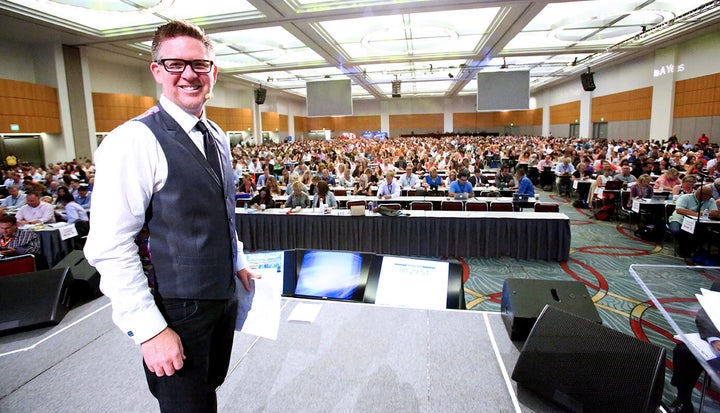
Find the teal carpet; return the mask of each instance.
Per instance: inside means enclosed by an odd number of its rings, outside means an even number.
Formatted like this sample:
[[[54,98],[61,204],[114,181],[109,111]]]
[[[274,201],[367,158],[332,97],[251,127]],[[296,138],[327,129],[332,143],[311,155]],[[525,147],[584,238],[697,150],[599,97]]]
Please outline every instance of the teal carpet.
[[[590,210],[573,208],[571,199],[540,191],[540,196],[545,200],[550,200],[560,203],[562,212],[570,217],[572,234],[570,260],[566,263],[539,261],[521,261],[509,258],[491,259],[469,259],[457,258],[461,263],[466,264],[469,275],[465,285],[465,296],[468,309],[499,312],[504,278],[521,278],[567,280],[578,280],[585,284],[596,306],[605,326],[666,348],[668,355],[664,401],[669,404],[675,397],[675,388],[670,385],[672,370],[671,354],[674,346],[672,330],[659,313],[647,304],[651,302],[628,270],[631,264],[686,265],[682,258],[673,255],[672,239],[657,244],[644,241],[634,236],[635,225],[631,226],[625,221],[595,221]],[[632,366],[628,366],[627,374],[632,374]],[[700,393],[696,390],[695,407]]]

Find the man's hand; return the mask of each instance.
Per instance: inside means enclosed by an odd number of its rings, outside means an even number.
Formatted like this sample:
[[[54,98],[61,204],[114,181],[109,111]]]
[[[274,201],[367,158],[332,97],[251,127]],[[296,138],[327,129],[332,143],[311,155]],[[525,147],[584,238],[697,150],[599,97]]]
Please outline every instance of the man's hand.
[[[248,292],[252,291],[252,287],[250,283],[250,279],[256,279],[261,278],[253,273],[247,268],[237,271],[237,275],[244,287]]]
[[[170,328],[167,327],[157,335],[141,344],[141,350],[145,363],[150,371],[154,373],[159,377],[172,375],[183,367],[185,358],[184,352],[180,337]]]

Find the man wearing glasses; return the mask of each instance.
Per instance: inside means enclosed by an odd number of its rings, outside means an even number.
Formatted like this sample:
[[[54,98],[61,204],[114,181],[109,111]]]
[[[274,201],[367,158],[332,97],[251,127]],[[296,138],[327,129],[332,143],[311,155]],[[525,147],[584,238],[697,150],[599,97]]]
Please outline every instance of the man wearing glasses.
[[[242,300],[249,296],[253,275],[249,270],[235,228],[233,173],[228,139],[216,124],[206,119],[204,108],[217,78],[218,69],[213,63],[213,46],[202,30],[190,22],[172,21],[156,30],[152,45],[151,72],[163,91],[159,103],[144,114],[118,127],[105,139],[95,155],[96,171],[91,217],[91,229],[85,248],[87,260],[101,272],[101,290],[112,302],[114,323],[141,347],[147,381],[163,412],[211,412],[217,410],[216,389],[223,381],[227,372],[237,314],[239,295]],[[242,285],[236,290],[236,276]]]

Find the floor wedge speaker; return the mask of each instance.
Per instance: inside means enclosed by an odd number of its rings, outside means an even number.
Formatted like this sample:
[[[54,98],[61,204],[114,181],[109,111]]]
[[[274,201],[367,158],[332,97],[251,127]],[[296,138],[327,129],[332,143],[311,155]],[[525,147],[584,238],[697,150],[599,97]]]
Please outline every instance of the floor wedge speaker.
[[[665,350],[659,347],[550,306],[546,306],[535,324],[522,349],[511,377],[522,387],[535,392],[574,412],[590,413],[594,412],[635,413],[655,412],[661,401],[665,371]]]
[[[549,304],[586,319],[601,324],[602,321],[584,284],[578,281],[564,280],[548,280],[508,278],[504,281],[501,302],[501,314],[511,339],[515,341],[525,340],[530,331],[545,305]]]
[[[10,332],[57,324],[63,319],[70,307],[70,290],[73,280],[72,272],[68,267],[63,268],[46,270],[0,277],[0,332]]]
[[[72,287],[72,294],[73,300],[89,299],[93,299],[102,295],[99,288],[100,276],[99,272],[92,266],[88,262],[85,258],[82,250],[73,250],[62,260],[56,264],[53,268],[57,269],[66,267],[70,268],[74,279]]]

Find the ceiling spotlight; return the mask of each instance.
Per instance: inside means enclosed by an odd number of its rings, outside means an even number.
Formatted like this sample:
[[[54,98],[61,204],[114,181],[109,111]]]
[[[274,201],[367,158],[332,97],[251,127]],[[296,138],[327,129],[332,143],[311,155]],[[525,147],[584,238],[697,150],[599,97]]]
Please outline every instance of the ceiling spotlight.
[[[323,77],[326,79],[329,79],[331,76],[327,74]]]
[[[499,68],[504,69],[508,69],[508,66],[506,62],[506,60],[503,56],[503,63],[501,67]]]
[[[448,73],[448,77],[452,79],[453,77],[454,79],[454,75],[452,73]]]

